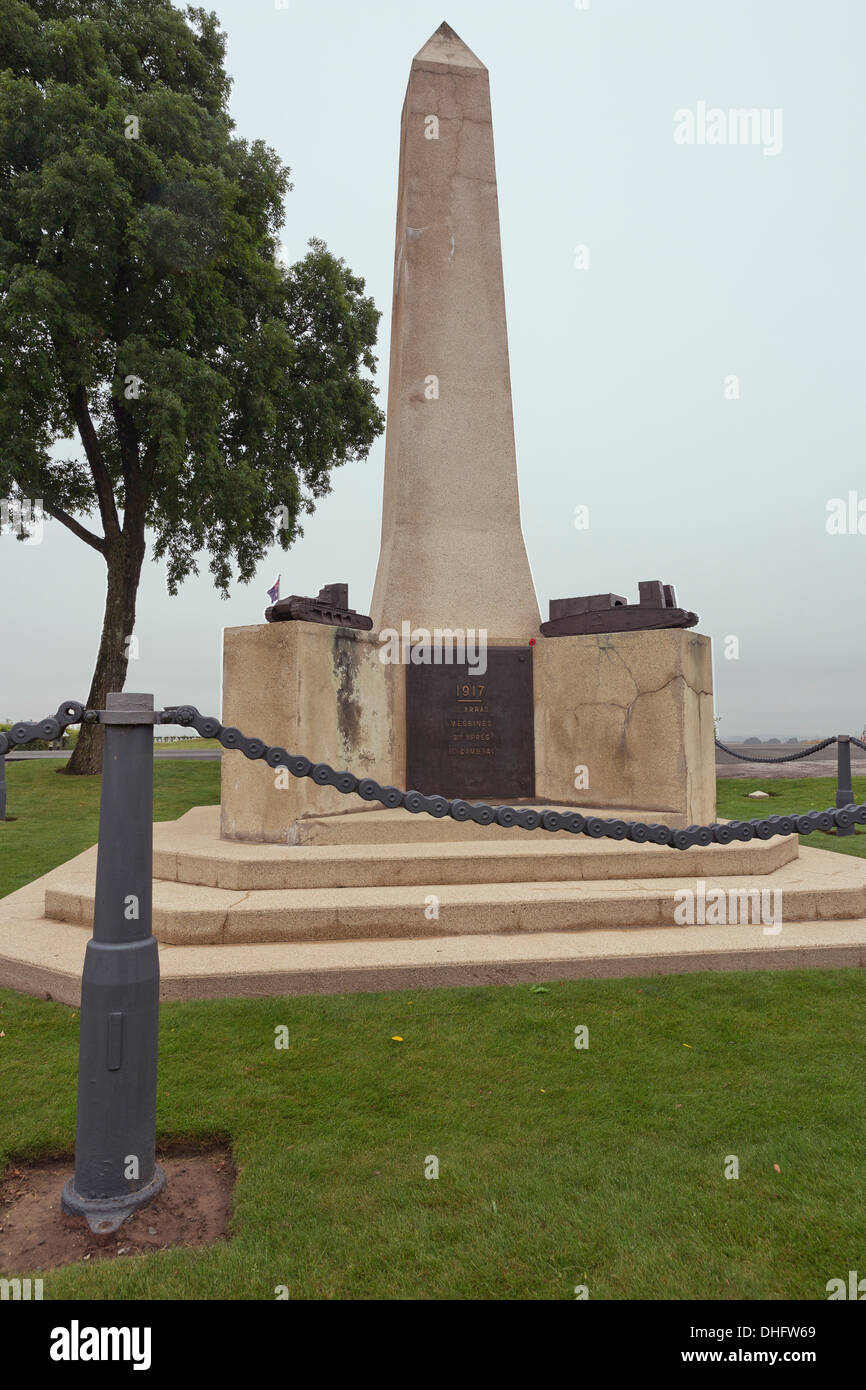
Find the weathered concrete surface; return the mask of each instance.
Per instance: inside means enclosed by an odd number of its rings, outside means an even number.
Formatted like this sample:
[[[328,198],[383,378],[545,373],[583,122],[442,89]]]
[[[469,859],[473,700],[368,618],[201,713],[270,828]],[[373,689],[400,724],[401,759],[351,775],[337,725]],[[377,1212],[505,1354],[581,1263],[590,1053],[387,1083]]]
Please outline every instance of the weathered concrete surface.
[[[357,846],[353,864],[345,845],[307,847],[233,843],[217,839],[216,808],[196,808],[179,821],[155,826],[157,868],[174,876],[154,884],[154,931],[160,939],[161,996],[166,999],[357,991],[734,969],[861,966],[866,962],[866,862],[802,846],[790,837],[726,847],[675,852],[651,846],[586,841],[578,880],[559,881],[418,883],[415,867],[429,851],[431,869],[442,852],[456,865],[480,846],[432,840],[429,845],[395,845],[390,886],[274,888],[283,872],[343,862],[348,876],[381,853],[380,845]],[[78,1006],[82,963],[92,918],[97,851],[95,847],[0,901],[0,985]],[[759,916],[749,925],[674,925],[675,891],[705,877],[707,898],[713,888],[782,891],[782,930],[765,932]],[[230,884],[182,882],[182,874],[198,875],[204,849],[228,872]],[[507,865],[496,842],[487,847],[488,866]],[[438,918],[425,915],[431,890],[438,897]],[[657,876],[665,852],[675,879]],[[524,857],[533,846],[518,838],[515,846]],[[622,856],[617,877],[609,856]]]
[[[485,628],[491,641],[537,636],[540,620],[520,522],[488,70],[444,23],[412,63],[402,118],[381,552],[371,607],[375,628],[399,628],[403,619],[422,628]]]
[[[724,911],[737,900],[727,895],[753,890],[757,897],[743,900],[742,912],[758,916],[753,930],[762,933],[760,890],[782,895],[763,904],[769,927],[774,904],[779,905],[785,925],[804,920],[859,918],[866,916],[866,864],[861,859],[808,849],[769,873],[752,874],[700,871],[700,851],[670,852],[668,876],[639,876],[630,845],[627,860],[633,876],[572,880],[490,881],[419,879],[415,874],[403,883],[397,863],[389,882],[372,886],[265,888],[219,888],[178,881],[155,880],[153,891],[153,933],[160,942],[176,946],[281,941],[337,941],[584,930],[623,927],[675,927],[682,889],[695,893],[697,880],[704,882],[706,895],[720,890],[725,894]],[[57,872],[45,894],[46,917],[89,928],[93,917],[95,853],[92,849]],[[298,862],[318,851],[298,848],[293,853]],[[427,913],[432,894],[435,898],[436,916]]]
[[[474,825],[475,835],[456,840],[438,836],[439,827],[458,822],[386,811],[382,833],[397,834],[404,824],[430,829],[430,839],[309,842],[290,846],[219,839],[219,807],[194,808],[176,821],[154,827],[154,879],[206,887],[236,890],[377,887],[435,884],[542,883],[668,878],[682,870],[680,854],[666,847],[559,833],[511,831],[496,825],[499,837],[487,838],[493,828]],[[769,840],[694,848],[687,856],[688,873],[695,877],[769,874],[798,856],[797,836],[775,837]],[[330,819],[355,838],[369,821],[371,813]],[[321,818],[303,824],[322,826]]]
[[[798,846],[797,837],[775,837],[767,841],[675,851],[656,846],[549,835],[533,842],[447,842],[313,846],[249,844],[218,839],[215,808],[196,808],[176,823],[164,823],[155,829],[153,931],[162,944],[177,946],[278,942],[330,942],[494,934],[675,927],[680,890],[726,893],[755,892],[736,912],[751,912],[758,932],[765,923],[866,917],[866,864],[862,860]],[[43,879],[45,918],[89,929],[92,924],[97,851],[94,846]],[[781,896],[760,900],[764,890]]]
[[[709,824],[715,819],[715,775],[711,651],[709,638],[686,629],[543,638],[535,648],[536,756],[536,798],[580,806],[590,800],[596,807],[636,809],[644,820],[646,807],[684,815],[686,824]],[[589,785],[585,790],[575,790],[575,767],[588,769]]]
[[[405,761],[404,668],[381,663],[375,634],[311,623],[293,621],[225,629],[223,656],[223,725],[239,727],[245,734],[343,770],[346,766],[358,777],[369,776],[385,784],[403,785]],[[250,761],[239,752],[225,751],[221,769],[221,834],[230,839],[287,843],[296,818],[344,809],[346,798],[337,790],[285,773],[280,777],[262,761]]]
[[[866,963],[866,919],[845,921],[827,920],[792,923],[776,936],[766,936],[755,926],[639,928],[522,934],[493,933],[390,940],[160,947],[161,999],[195,999],[351,992],[683,973],[702,970],[720,970],[863,967]],[[0,986],[79,1007],[82,964],[89,931],[43,918],[45,892],[57,871],[0,900]]]
[[[502,842],[511,847],[518,841],[538,843],[538,832],[515,827],[503,827],[496,823],[480,828],[471,821],[459,822],[448,816],[438,819],[398,811],[384,810],[374,802],[357,811],[349,798],[344,814],[311,817],[295,825],[291,842],[303,845],[417,845],[437,842],[478,843],[483,835],[483,843]],[[621,819],[670,824],[674,828],[683,828],[687,825],[685,815],[660,811],[636,812],[627,808],[616,813]],[[536,809],[573,810],[554,801],[542,803],[509,802],[513,806],[531,805]],[[581,805],[581,814],[604,818],[610,815],[610,808]],[[503,804],[493,800],[492,805]]]

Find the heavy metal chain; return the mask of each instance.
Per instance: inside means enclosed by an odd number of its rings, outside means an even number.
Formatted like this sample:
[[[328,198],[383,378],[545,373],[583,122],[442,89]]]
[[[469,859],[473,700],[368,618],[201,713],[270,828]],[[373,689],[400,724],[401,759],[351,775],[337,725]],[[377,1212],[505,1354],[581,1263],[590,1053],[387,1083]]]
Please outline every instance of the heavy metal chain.
[[[225,728],[215,717],[203,717],[194,706],[181,706],[164,711],[164,721],[195,728],[202,737],[217,738],[225,749],[241,751],[249,760],[263,759],[271,768],[285,767],[296,777],[309,777],[319,785],[328,785],[345,794],[356,794],[366,801],[377,801],[388,809],[404,808],[414,814],[425,813],[440,818],[447,816],[461,822],[470,820],[480,825],[496,824],[529,830],[564,831],[596,838],[648,842],[684,850],[693,847],[770,838],[776,835],[805,834],[866,823],[866,804],[789,816],[773,815],[765,819],[679,828],[610,818],[584,817],[582,813],[486,805],[383,786],[371,778],[358,779],[349,771],[336,771],[326,763],[312,763],[307,757],[290,754],[280,746],[268,746],[262,739],[250,738],[234,727]]]
[[[837,736],[833,736],[796,753],[780,756],[762,757],[738,752],[719,741],[715,738],[715,746],[736,758],[745,761],[759,763],[775,764],[794,761],[808,757],[838,741]],[[866,746],[852,737],[850,741],[857,744],[862,748]]]
[[[327,763],[312,763],[308,758],[244,735],[238,728],[224,727],[217,718],[203,716],[190,704],[154,713],[155,722],[195,728],[200,737],[217,739],[226,750],[239,751],[250,760],[262,760],[273,769],[284,767],[297,778],[309,777],[319,786],[331,786],[345,794],[356,794],[366,801],[376,801],[388,809],[403,808],[414,814],[425,813],[437,818],[448,816],[459,822],[472,821],[483,826],[492,824],[529,830],[566,831],[594,838],[648,842],[684,850],[695,846],[767,839],[777,835],[808,834],[866,823],[866,804],[746,821],[733,821],[683,829],[655,823],[629,822],[614,818],[586,817],[578,812],[490,805],[383,786],[371,778],[358,778],[348,771],[336,771]],[[79,703],[71,701],[62,704],[55,715],[39,723],[16,723],[9,732],[0,732],[0,754],[34,739],[56,739],[71,723],[97,721],[99,711],[87,710]],[[831,738],[811,751],[835,741]],[[866,746],[852,738],[861,748]]]
[[[89,716],[96,717],[95,712],[87,711],[80,702],[68,701],[60,705],[55,715],[37,723],[21,721],[15,724],[7,731],[0,731],[0,756],[4,755],[9,749],[36,740],[54,741],[61,736],[69,726],[81,722]]]

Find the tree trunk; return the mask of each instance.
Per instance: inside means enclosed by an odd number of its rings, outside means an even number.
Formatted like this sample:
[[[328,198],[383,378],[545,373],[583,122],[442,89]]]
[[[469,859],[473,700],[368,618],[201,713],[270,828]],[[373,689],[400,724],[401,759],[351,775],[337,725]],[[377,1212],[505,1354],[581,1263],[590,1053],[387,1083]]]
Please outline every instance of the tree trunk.
[[[104,709],[106,694],[124,690],[129,657],[136,654],[130,643],[134,631],[137,593],[145,550],[143,526],[139,537],[124,532],[105,550],[108,573],[107,593],[101,638],[96,664],[87,701],[87,708]],[[101,773],[104,738],[103,725],[85,723],[80,726],[78,741],[64,771],[72,775],[97,775]],[[71,697],[62,691],[58,699]]]

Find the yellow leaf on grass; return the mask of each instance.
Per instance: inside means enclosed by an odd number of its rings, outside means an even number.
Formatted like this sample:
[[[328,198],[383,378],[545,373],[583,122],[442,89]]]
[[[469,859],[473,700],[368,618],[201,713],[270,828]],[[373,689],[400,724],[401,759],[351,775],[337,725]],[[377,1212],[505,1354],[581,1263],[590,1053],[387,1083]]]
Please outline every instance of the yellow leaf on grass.
[[[393,1035],[391,1039],[391,1040],[401,1042],[404,1040],[401,1036],[397,1035]]]

